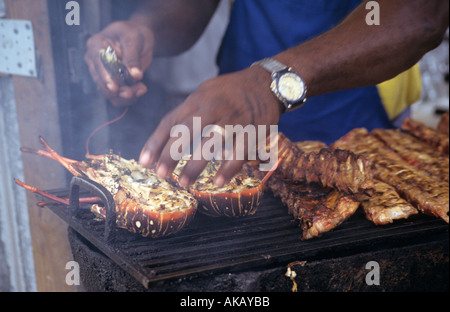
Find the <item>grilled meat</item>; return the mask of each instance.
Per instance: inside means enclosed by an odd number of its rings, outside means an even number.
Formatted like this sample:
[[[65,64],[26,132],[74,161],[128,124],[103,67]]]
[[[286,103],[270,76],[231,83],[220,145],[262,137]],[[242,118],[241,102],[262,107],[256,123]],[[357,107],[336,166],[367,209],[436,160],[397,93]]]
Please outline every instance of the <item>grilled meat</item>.
[[[298,220],[302,231],[301,239],[306,240],[315,237],[320,237],[323,233],[331,231],[353,215],[359,206],[359,202],[355,199],[354,195],[349,195],[330,188],[324,188],[317,184],[295,184],[281,179],[271,178],[268,182],[270,188],[275,196],[280,198],[283,203],[288,207],[289,213],[293,215],[295,220]]]
[[[318,141],[300,141],[294,143],[296,147],[305,153],[316,152],[316,153],[320,152],[321,149],[327,148],[327,146],[325,143]]]
[[[299,239],[306,240],[315,237],[319,237],[324,233],[332,230],[341,224],[352,215],[353,215],[359,206],[359,202],[356,200],[355,195],[347,194],[331,188],[326,188],[317,183],[295,183],[284,178],[277,172],[265,183],[265,188],[272,191],[273,195],[280,198],[282,202],[288,209],[288,213],[293,215],[294,219],[298,221],[302,231]],[[244,165],[243,169],[247,175],[261,178],[266,174],[258,170],[258,162],[252,161]]]
[[[388,224],[400,219],[406,219],[413,215],[418,214],[418,210],[405,200],[399,196],[395,188],[386,183],[376,180],[375,181],[375,192],[371,197],[364,194],[360,194],[356,195],[357,200],[360,202],[367,219],[378,225],[383,225]]]
[[[369,167],[367,159],[363,156],[359,156],[347,150],[323,148],[318,152],[314,152],[306,153],[301,150],[292,142],[281,133],[278,134],[278,146],[279,156],[284,158],[279,165],[277,171],[280,176],[290,181],[300,183],[318,183],[325,187],[333,188],[340,191],[351,194],[362,193],[370,194],[373,190],[372,172]]]
[[[390,149],[374,136],[369,134],[366,129],[361,128],[353,130],[332,145],[334,148],[344,148],[365,156],[372,164],[376,178],[394,187],[398,193],[423,213],[443,218],[448,224],[449,220],[448,212],[449,210],[449,185],[447,182],[439,181],[429,177],[427,173],[411,166],[396,153]]]
[[[449,182],[449,157],[437,151],[429,145],[410,135],[399,130],[395,130],[375,129],[372,133],[379,139],[385,143],[388,147],[399,155],[411,165],[425,171],[431,175],[429,176],[438,180]]]
[[[449,138],[448,134],[443,133],[439,131],[429,127],[421,123],[410,118],[407,118],[402,124],[401,128],[411,134],[435,148],[439,151],[448,155],[449,153]]]

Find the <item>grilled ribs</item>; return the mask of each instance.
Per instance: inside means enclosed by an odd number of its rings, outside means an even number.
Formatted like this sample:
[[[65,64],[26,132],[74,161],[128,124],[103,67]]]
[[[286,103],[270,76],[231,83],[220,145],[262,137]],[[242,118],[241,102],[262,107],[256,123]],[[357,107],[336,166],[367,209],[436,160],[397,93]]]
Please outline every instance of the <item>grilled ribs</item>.
[[[350,195],[330,188],[325,188],[318,184],[294,183],[282,178],[279,174],[274,174],[265,184],[266,189],[271,191],[275,197],[279,197],[281,201],[288,209],[288,213],[291,214],[298,223],[302,231],[300,239],[305,240],[320,236],[324,233],[332,230],[349,218],[358,209],[359,204],[354,195]],[[258,162],[248,162],[243,168],[247,175],[262,178],[266,173],[258,171]]]
[[[302,232],[300,239],[305,240],[320,236],[324,233],[332,230],[353,215],[359,206],[359,202],[356,200],[354,195],[349,195],[330,188],[324,188],[317,184],[296,184],[280,179],[273,177],[267,182],[275,197],[280,197],[282,203],[288,207],[289,213],[293,215],[294,219],[299,221]]]
[[[448,155],[449,153],[449,138],[448,134],[443,133],[439,131],[429,127],[417,121],[410,118],[406,118],[401,127],[402,129],[435,148],[439,151]]]
[[[282,135],[278,136],[283,140],[283,145],[279,145],[279,151],[286,153],[282,163],[285,164],[283,168],[275,173],[266,183],[265,187],[272,191],[273,195],[280,198],[282,202],[288,209],[288,213],[293,215],[294,219],[298,221],[302,232],[299,239],[306,240],[315,237],[319,237],[324,233],[332,230],[349,218],[358,209],[359,204],[354,195],[345,193],[329,187],[324,187],[318,183],[308,181],[304,181],[300,183],[293,182],[285,173],[289,170],[289,163],[294,161],[293,165],[303,165],[302,161],[296,162],[297,155],[320,155],[320,151],[327,147],[325,144],[317,141],[309,141],[293,143]],[[262,178],[266,173],[258,171],[258,162],[248,162],[244,167],[248,175]],[[308,170],[314,170],[314,165]],[[321,169],[326,171],[326,166]]]
[[[294,143],[296,147],[305,153],[315,152],[317,153],[324,148],[327,148],[327,145],[324,143],[320,141],[300,141]]]
[[[378,225],[383,225],[391,223],[399,219],[406,219],[413,215],[418,214],[418,210],[401,197],[399,195],[393,187],[385,183],[375,179],[374,181],[375,193],[371,196],[363,194],[356,194],[356,198],[360,203],[365,213],[367,219]],[[295,145],[304,152],[317,152],[326,147],[324,143],[316,141],[306,141],[302,142],[296,142]]]
[[[279,157],[284,157],[277,169],[277,173],[283,178],[296,183],[318,183],[327,188],[333,188],[342,192],[351,194],[362,193],[371,194],[374,189],[372,172],[369,167],[369,163],[365,157],[356,155],[350,151],[346,150],[323,148],[318,152],[312,152],[306,153],[301,150],[292,142],[281,133],[278,133],[278,145]]]
[[[418,210],[398,194],[394,187],[381,181],[375,179],[375,192],[371,197],[364,194],[358,194],[356,197],[361,204],[367,219],[378,225],[383,225],[388,224],[400,219],[406,219],[413,215],[418,214]]]
[[[388,147],[399,155],[411,165],[425,171],[431,175],[429,176],[440,181],[444,181],[449,182],[449,157],[437,151],[429,145],[410,135],[399,130],[374,129],[371,133],[386,144]]]
[[[425,172],[410,165],[405,161],[396,153],[390,149],[373,135],[369,134],[366,129],[361,128],[353,130],[332,145],[336,148],[344,148],[365,156],[372,164],[376,178],[394,187],[399,194],[423,213],[439,217],[449,223],[449,183],[442,181],[438,181],[432,178]]]

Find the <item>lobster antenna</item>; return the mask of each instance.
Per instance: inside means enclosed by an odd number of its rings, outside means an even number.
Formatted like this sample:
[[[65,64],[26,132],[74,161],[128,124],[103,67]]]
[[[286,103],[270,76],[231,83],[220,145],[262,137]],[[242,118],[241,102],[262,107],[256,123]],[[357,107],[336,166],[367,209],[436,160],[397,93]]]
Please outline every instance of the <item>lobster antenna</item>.
[[[284,148],[281,153],[278,154],[281,156],[279,156],[277,161],[276,162],[269,171],[263,178],[261,181],[263,185],[273,174],[274,174],[279,165],[285,157],[288,154],[286,153],[285,152],[286,148]]]
[[[102,124],[93,130],[88,137],[86,141],[86,158],[96,158],[96,155],[91,155],[89,149],[89,147],[90,141],[94,134],[96,133],[103,128],[114,123],[118,121],[124,117],[128,111],[128,105],[124,110],[121,115],[113,119]]]

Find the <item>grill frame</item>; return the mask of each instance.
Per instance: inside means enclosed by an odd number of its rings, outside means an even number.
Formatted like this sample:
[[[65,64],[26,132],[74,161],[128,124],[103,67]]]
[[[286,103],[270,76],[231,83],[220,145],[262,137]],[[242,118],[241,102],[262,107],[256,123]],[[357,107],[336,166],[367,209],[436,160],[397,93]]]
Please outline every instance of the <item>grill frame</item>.
[[[125,230],[116,228],[111,196],[105,189],[94,182],[83,178],[73,177],[69,190],[52,191],[54,195],[65,197],[70,196],[71,206],[67,207],[60,204],[51,204],[45,205],[82,236],[148,289],[152,283],[195,275],[265,269],[290,263],[297,260],[304,260],[308,261],[364,252],[395,246],[402,246],[426,240],[432,240],[437,236],[448,234],[448,225],[442,220],[423,215],[418,215],[406,220],[383,226],[376,226],[365,218],[361,208],[348,220],[331,232],[325,233],[322,237],[304,241],[299,240],[300,230],[281,202],[270,194],[265,194],[255,215],[237,219],[221,218],[213,218],[198,214],[188,226],[172,236],[155,239],[141,237]],[[78,200],[79,195],[99,196],[107,207],[107,221],[97,221],[89,209],[89,205],[79,205]]]

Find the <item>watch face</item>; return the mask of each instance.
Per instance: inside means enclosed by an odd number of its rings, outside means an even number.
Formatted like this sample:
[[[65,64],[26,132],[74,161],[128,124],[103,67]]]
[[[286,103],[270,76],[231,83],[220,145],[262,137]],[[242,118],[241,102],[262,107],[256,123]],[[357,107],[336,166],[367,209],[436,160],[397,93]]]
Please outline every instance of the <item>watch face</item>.
[[[305,91],[305,87],[303,82],[299,76],[294,73],[288,72],[279,77],[278,84],[278,91],[282,97],[284,97],[287,101],[292,102],[296,102],[300,100],[303,96]]]

